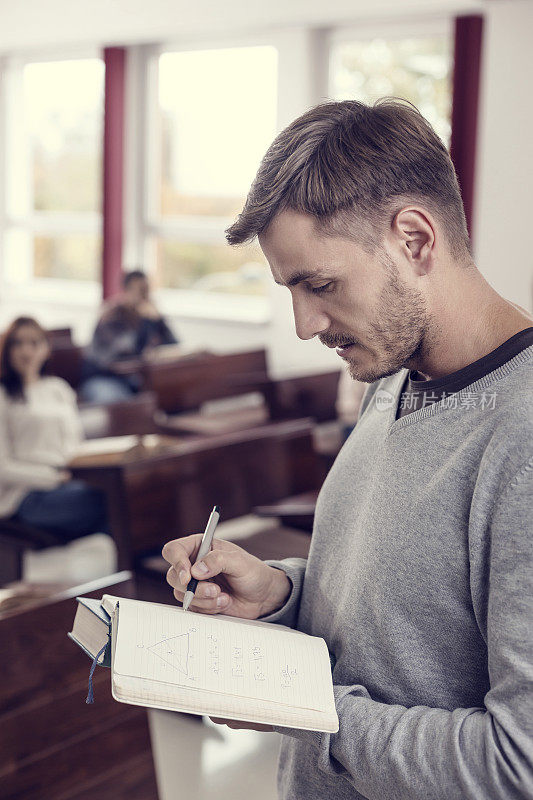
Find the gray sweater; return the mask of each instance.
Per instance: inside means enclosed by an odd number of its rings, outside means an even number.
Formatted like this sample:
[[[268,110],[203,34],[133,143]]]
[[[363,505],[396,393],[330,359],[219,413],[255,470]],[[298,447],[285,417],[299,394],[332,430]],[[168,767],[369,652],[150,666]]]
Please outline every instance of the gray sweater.
[[[395,412],[406,369],[367,388],[358,424],[339,455],[319,495],[309,558],[268,562],[286,571],[294,586],[285,607],[263,619],[287,624],[326,640],[332,657],[334,690],[340,727],[336,735],[283,728],[278,781],[279,796],[288,800],[354,800],[497,800],[533,798],[533,559],[532,534],[533,419],[533,346],[455,395],[395,421]]]

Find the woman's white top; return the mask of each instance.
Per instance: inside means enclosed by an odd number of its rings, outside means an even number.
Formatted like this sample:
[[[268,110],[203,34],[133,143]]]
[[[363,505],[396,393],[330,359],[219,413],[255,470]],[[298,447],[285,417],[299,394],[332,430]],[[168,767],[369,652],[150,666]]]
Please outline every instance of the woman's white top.
[[[60,485],[59,470],[63,469],[77,450],[83,434],[74,391],[63,379],[51,376],[41,378],[25,389],[25,400],[11,399],[0,385],[0,517],[7,517],[15,513],[25,495],[34,490],[50,490]]]

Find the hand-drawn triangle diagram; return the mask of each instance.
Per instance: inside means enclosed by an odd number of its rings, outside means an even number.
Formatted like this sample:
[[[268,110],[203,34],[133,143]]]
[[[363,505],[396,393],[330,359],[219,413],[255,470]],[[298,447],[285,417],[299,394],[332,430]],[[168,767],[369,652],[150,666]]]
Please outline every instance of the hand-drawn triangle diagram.
[[[147,648],[152,653],[183,674],[188,676],[188,664],[190,643],[189,638],[190,634],[187,633],[162,640]]]

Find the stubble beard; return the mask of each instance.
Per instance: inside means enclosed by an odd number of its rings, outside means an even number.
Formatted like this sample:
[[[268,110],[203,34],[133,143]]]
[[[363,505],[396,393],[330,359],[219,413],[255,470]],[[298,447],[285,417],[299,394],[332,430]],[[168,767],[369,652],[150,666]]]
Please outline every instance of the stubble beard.
[[[387,281],[381,293],[376,312],[376,321],[371,324],[369,332],[365,338],[368,345],[363,346],[371,353],[378,355],[375,363],[369,366],[363,365],[358,361],[347,358],[349,373],[354,380],[370,383],[395,374],[402,368],[415,369],[426,351],[431,331],[431,319],[422,296],[419,292],[403,284],[393,261],[384,255],[381,261],[388,274]]]

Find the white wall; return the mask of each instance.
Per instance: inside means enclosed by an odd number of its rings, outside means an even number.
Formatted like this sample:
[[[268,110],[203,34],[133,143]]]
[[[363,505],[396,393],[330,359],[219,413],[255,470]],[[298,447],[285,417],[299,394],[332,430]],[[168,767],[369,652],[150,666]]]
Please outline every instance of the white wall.
[[[241,321],[221,320],[211,320],[167,314],[166,319],[176,334],[187,347],[202,349],[209,349],[215,352],[229,352],[258,349],[268,346],[271,328],[269,323],[249,323]],[[97,320],[98,300],[91,308],[85,304],[37,301],[33,299],[26,300],[19,298],[8,303],[0,303],[0,330],[4,329],[16,316],[34,316],[45,328],[55,328],[68,327],[72,328],[74,341],[82,346],[88,343]]]
[[[502,296],[533,311],[533,249],[530,239],[532,225],[533,137],[533,46],[533,3],[528,0],[494,0],[487,5],[484,38],[479,136],[476,176],[477,180],[474,225],[474,246],[476,263],[487,279]]]
[[[374,0],[371,4],[364,0],[277,0],[223,0],[152,0],[148,3],[143,0],[30,0],[0,0],[0,53],[21,49],[68,44],[98,43],[110,45],[149,42],[222,32],[235,34],[246,30],[264,30],[289,26],[325,26],[353,21],[363,17],[401,16],[412,13],[426,15],[447,13],[451,15],[481,8],[484,0]]]

